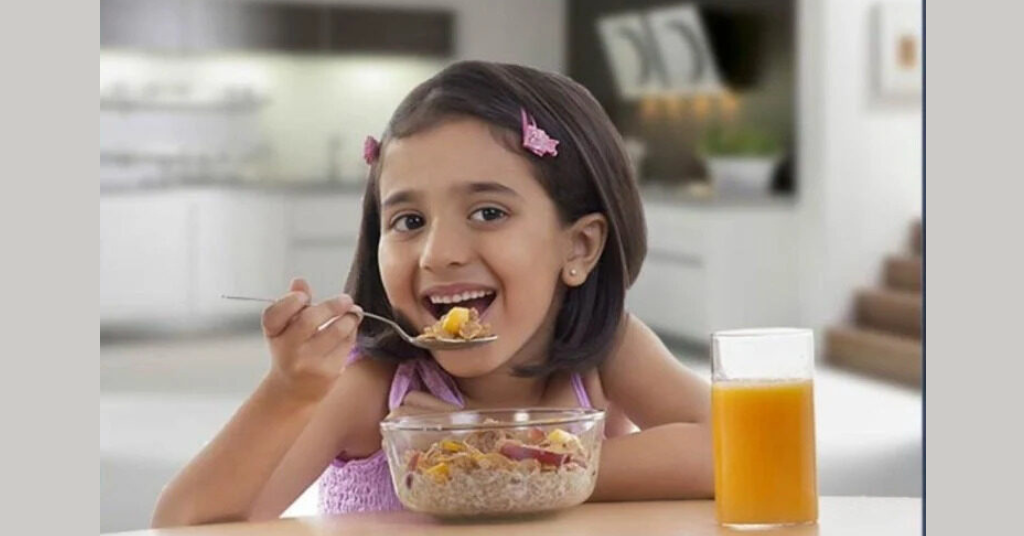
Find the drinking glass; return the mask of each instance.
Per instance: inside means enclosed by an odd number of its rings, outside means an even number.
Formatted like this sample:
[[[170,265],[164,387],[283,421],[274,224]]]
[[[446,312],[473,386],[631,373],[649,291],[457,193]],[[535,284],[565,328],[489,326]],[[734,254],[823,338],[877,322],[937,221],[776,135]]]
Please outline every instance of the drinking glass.
[[[767,328],[722,331],[712,334],[712,416],[717,517],[721,524],[741,528],[754,528],[817,522],[818,512],[813,386],[814,342],[812,330],[792,328]]]

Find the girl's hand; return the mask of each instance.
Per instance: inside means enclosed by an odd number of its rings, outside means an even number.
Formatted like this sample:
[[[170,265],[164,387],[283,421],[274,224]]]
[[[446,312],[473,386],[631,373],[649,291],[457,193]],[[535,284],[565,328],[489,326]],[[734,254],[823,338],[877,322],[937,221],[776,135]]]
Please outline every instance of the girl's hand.
[[[262,318],[263,330],[274,360],[267,380],[289,396],[299,400],[318,401],[325,396],[342,370],[346,358],[353,347],[362,311],[349,295],[344,295],[310,306],[312,291],[304,279],[296,279],[291,283],[290,292],[264,310]]]

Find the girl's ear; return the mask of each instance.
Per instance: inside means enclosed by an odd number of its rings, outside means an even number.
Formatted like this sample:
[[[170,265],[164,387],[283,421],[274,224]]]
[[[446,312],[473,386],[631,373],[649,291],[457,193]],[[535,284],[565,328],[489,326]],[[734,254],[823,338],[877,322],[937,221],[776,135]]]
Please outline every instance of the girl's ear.
[[[561,274],[563,282],[569,286],[574,287],[582,285],[600,258],[607,238],[607,218],[601,213],[592,213],[581,217],[566,230],[567,246],[566,257]]]

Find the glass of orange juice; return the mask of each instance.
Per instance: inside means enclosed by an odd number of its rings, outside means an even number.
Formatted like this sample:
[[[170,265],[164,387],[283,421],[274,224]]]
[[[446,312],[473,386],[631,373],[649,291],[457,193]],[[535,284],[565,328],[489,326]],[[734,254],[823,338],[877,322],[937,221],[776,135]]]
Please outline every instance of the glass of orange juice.
[[[813,387],[814,342],[811,329],[770,328],[722,331],[712,335],[712,416],[717,517],[721,524],[741,528],[769,527],[817,522],[818,512]]]

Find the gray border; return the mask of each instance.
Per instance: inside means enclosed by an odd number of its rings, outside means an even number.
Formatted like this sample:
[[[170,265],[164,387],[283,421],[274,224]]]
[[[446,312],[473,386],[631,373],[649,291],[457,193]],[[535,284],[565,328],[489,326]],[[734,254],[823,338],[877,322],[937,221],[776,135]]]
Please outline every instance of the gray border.
[[[1018,68],[1024,10],[1020,3],[993,1],[931,2],[925,11],[927,96],[925,120],[926,220],[926,333],[925,408],[926,446],[925,526],[935,534],[1009,534],[1019,532],[1021,431],[1019,414],[1022,371],[1021,329],[1024,263],[1019,233],[1024,227],[1021,205],[1024,194],[1021,166],[1024,113],[1024,77]]]
[[[3,408],[4,436],[4,534],[85,534],[99,532],[97,442],[98,415],[95,403],[99,385],[97,312],[98,244],[96,191],[98,187],[96,85],[96,57],[91,47],[98,44],[98,2],[16,2],[8,5],[3,36],[5,79],[3,94],[4,162],[2,226],[3,232],[4,329]]]

